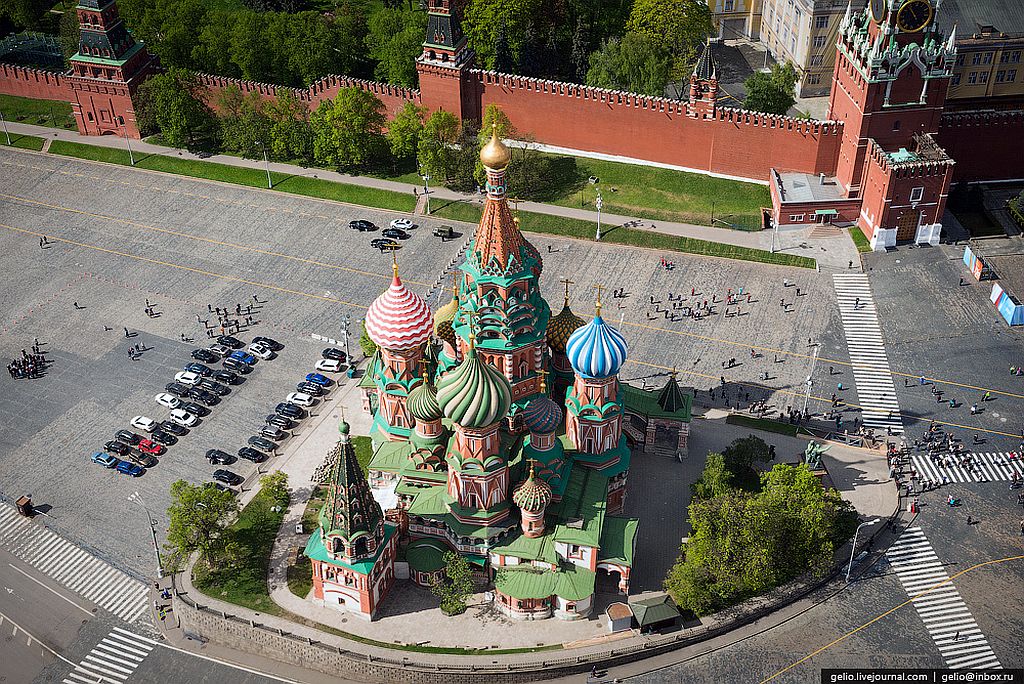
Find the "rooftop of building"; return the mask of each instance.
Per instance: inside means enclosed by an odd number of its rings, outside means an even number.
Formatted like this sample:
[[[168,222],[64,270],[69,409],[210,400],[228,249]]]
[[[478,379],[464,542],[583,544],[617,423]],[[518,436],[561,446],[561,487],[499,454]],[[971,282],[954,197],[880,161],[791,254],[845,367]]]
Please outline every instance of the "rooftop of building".
[[[505,595],[520,599],[536,599],[545,598],[555,595],[570,601],[585,599],[594,593],[595,573],[589,569],[571,564],[565,564],[555,570],[544,569],[524,564],[499,568],[495,580],[495,588]]]
[[[774,180],[778,184],[783,202],[828,202],[843,199],[844,195],[842,187],[834,178],[830,177],[797,172],[774,172]]]
[[[948,35],[950,29],[956,24],[958,40],[965,39],[975,34],[991,33],[1024,34],[1024,4],[1018,0],[945,0],[937,13],[938,24],[943,34]]]
[[[988,256],[981,254],[981,258],[994,272],[1001,287],[1019,301],[1024,301],[1024,254],[1015,254]]]

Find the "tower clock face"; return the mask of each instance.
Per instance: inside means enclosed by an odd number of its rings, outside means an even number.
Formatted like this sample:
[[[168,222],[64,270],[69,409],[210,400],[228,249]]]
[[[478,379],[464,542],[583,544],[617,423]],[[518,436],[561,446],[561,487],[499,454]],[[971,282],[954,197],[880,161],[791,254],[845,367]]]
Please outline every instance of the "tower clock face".
[[[926,0],[908,0],[902,4],[897,13],[897,23],[898,27],[901,31],[911,33],[920,31],[930,23],[933,15],[932,5]]]
[[[882,23],[885,17],[887,6],[886,0],[871,0],[870,5],[870,10],[872,18],[876,23]]]

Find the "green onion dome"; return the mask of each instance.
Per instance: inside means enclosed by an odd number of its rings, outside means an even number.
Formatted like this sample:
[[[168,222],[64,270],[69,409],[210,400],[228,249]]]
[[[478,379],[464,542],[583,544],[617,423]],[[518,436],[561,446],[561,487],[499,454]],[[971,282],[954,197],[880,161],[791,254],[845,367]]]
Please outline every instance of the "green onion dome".
[[[522,510],[532,513],[541,513],[551,501],[552,495],[552,489],[546,482],[535,477],[533,462],[532,461],[528,478],[517,487],[512,496],[513,502]]]
[[[412,416],[419,422],[433,422],[441,419],[443,414],[438,403],[436,390],[428,381],[425,373],[423,381],[410,392],[407,399],[407,407]]]
[[[511,386],[507,379],[492,366],[478,357],[474,344],[474,339],[471,335],[469,350],[464,361],[441,378],[437,388],[437,401],[443,413],[456,424],[463,427],[479,429],[495,424],[507,414],[511,404]]]

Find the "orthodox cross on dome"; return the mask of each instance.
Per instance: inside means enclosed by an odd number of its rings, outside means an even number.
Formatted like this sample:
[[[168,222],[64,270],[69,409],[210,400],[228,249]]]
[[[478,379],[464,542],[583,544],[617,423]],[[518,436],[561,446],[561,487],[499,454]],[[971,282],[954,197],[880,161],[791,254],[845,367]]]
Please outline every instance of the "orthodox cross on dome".
[[[603,291],[606,287],[601,284],[597,284],[593,286],[597,293],[597,297],[595,305],[596,311],[596,316],[600,316],[602,304],[601,296]]]
[[[569,286],[576,283],[569,278],[564,278],[559,281],[564,285],[564,294],[566,306],[568,304],[569,294]]]

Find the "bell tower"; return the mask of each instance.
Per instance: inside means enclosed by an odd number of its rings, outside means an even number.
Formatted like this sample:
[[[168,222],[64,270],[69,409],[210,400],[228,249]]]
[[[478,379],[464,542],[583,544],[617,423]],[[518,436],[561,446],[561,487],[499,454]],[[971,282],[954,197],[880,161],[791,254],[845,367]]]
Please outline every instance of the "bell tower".
[[[431,111],[443,109],[453,114],[461,120],[472,119],[479,120],[481,115],[475,99],[471,97],[473,86],[469,72],[473,65],[475,54],[468,46],[466,37],[463,33],[458,18],[452,10],[450,0],[427,0],[428,21],[422,54],[417,59],[416,65],[423,105]]]

